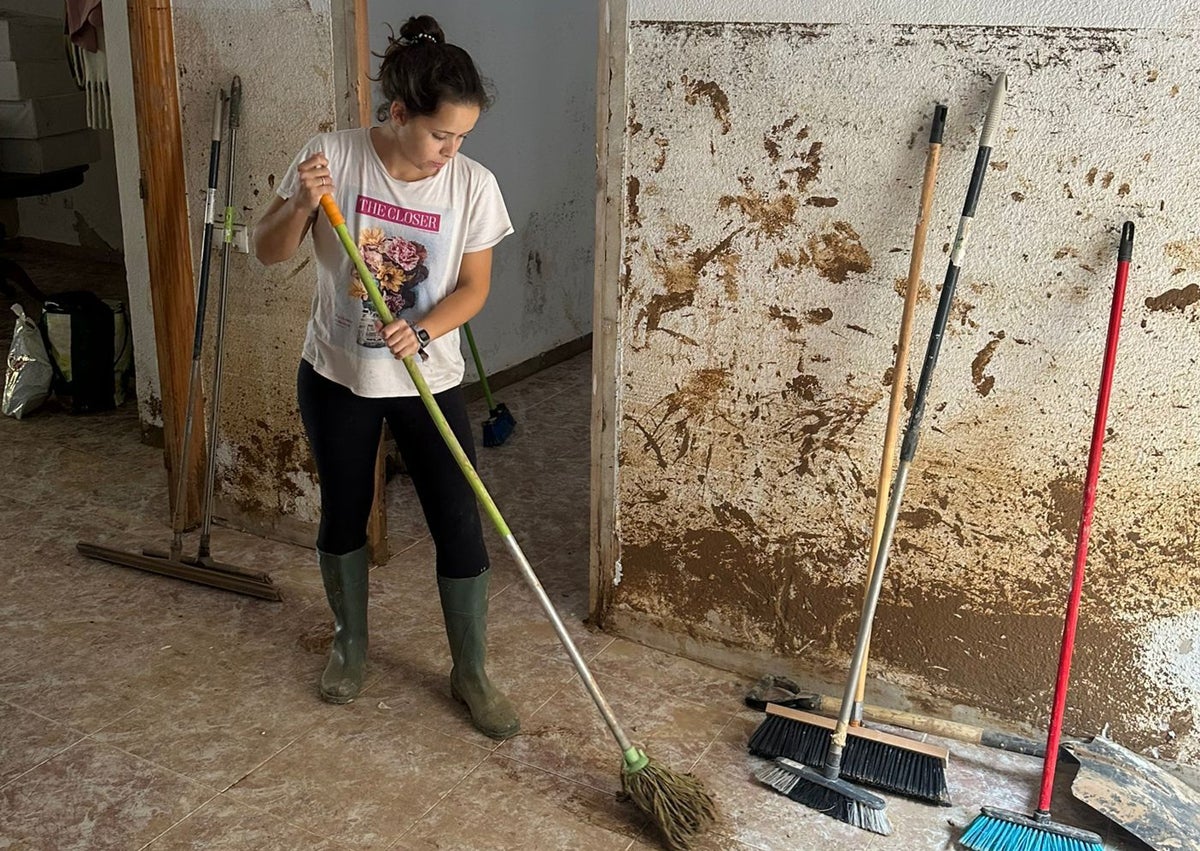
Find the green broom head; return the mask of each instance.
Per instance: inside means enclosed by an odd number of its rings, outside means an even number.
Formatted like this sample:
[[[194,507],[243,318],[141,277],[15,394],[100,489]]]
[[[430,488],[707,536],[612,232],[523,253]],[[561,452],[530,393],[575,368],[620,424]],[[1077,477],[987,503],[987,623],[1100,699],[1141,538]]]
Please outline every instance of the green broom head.
[[[1103,851],[1102,838],[1091,832],[1052,821],[1047,813],[1038,813],[1032,818],[1023,814],[1001,809],[984,807],[967,828],[960,840],[960,844],[971,851]]]
[[[785,758],[779,758],[758,771],[755,776],[759,780],[792,800],[856,827],[886,836],[891,834],[892,827],[885,811],[886,800],[837,777],[830,778],[811,768]]]
[[[663,836],[667,848],[671,851],[687,851],[701,834],[717,820],[717,806],[698,778],[691,774],[679,774],[649,759],[640,749],[633,747],[626,751],[624,764],[621,776],[623,793],[654,821]]]

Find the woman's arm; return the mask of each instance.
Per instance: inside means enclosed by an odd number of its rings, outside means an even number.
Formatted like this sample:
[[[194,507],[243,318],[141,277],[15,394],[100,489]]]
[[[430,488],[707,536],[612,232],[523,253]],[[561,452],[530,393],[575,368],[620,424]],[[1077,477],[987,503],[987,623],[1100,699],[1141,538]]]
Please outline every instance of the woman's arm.
[[[334,191],[326,158],[319,152],[298,165],[298,189],[287,199],[276,196],[254,229],[254,245],[256,258],[266,266],[290,259],[298,249],[312,224],[322,194]]]
[[[492,248],[480,251],[463,254],[456,287],[421,320],[421,325],[433,339],[440,337],[459,327],[471,319],[482,309],[489,293],[492,258]],[[406,321],[398,320],[385,327],[381,333],[389,348],[397,359],[416,354],[420,347],[415,335]]]

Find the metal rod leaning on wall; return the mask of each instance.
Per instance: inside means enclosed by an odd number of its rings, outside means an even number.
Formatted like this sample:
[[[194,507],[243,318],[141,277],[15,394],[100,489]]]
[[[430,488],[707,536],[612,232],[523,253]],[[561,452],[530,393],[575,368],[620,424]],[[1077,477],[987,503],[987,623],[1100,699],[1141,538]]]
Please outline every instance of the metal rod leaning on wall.
[[[197,559],[202,562],[211,560],[210,544],[216,464],[216,455],[222,382],[224,339],[229,269],[234,237],[235,212],[233,204],[236,144],[237,134],[240,124],[242,89],[240,77],[235,75],[230,86],[228,117],[229,129],[229,150],[226,185],[221,264],[217,303],[213,377],[209,412],[207,464],[202,505],[202,522],[198,545]]]

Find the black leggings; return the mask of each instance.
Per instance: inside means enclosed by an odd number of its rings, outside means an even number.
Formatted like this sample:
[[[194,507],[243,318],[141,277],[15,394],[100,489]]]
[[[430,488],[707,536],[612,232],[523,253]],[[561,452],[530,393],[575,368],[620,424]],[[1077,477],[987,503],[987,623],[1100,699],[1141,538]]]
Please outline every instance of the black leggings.
[[[302,360],[298,371],[297,386],[299,409],[318,471],[321,499],[321,517],[317,543],[319,551],[334,555],[349,553],[365,545],[367,525],[374,494],[374,468],[384,419],[388,423],[415,488],[436,548],[437,575],[452,578],[470,578],[485,572],[489,565],[476,498],[419,397],[366,398],[355,395],[347,388],[318,374],[309,362]],[[464,396],[459,386],[434,396],[474,466],[476,458]]]

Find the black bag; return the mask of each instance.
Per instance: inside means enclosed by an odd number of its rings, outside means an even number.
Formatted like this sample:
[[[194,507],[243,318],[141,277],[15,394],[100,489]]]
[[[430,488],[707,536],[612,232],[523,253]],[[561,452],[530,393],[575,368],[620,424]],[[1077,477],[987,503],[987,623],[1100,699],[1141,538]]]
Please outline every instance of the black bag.
[[[55,373],[53,388],[55,394],[76,413],[88,413],[112,409],[124,401],[124,387],[131,358],[131,334],[122,303],[103,300],[93,292],[77,291],[52,295],[44,302],[40,325]]]

